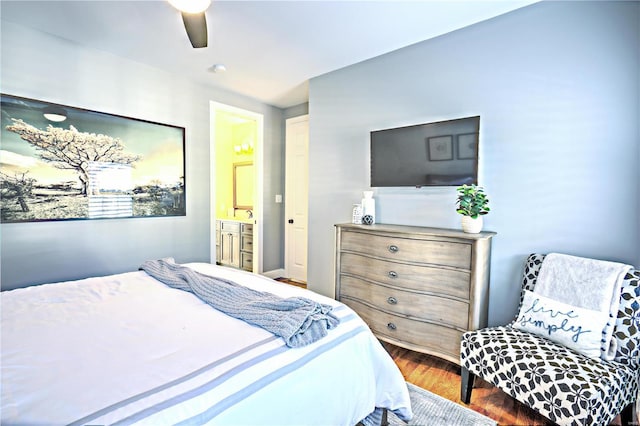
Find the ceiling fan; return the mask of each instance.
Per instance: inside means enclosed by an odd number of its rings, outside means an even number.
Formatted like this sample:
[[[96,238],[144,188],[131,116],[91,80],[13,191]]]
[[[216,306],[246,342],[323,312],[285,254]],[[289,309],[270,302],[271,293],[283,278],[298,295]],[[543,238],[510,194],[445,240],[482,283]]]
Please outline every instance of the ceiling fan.
[[[181,12],[182,18],[189,40],[194,48],[200,48],[207,47],[208,39],[206,19],[205,12],[211,3],[211,0],[168,0],[170,4]]]

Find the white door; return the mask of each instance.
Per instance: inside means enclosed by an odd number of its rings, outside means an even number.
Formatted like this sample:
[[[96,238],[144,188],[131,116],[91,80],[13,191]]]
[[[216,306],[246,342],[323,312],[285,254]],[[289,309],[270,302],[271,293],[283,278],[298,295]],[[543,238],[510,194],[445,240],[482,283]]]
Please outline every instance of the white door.
[[[307,278],[307,238],[308,216],[308,148],[309,132],[308,115],[286,119],[286,146],[285,189],[285,271],[287,277],[294,280],[306,282]]]

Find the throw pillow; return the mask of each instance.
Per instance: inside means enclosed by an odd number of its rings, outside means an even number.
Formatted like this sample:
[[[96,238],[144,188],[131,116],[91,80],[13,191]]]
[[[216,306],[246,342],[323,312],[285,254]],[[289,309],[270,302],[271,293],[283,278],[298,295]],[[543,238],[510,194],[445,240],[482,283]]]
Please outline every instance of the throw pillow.
[[[578,307],[557,301],[530,291],[526,290],[519,314],[512,327],[545,337],[594,359],[601,357],[601,342],[603,338],[603,332],[608,320],[608,313]]]

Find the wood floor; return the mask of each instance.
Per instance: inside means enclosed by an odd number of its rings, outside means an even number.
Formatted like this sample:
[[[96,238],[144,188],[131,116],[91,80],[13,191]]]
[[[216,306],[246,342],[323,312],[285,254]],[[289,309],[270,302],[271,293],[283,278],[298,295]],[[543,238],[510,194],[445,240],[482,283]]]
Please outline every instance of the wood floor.
[[[288,278],[279,277],[274,279],[277,281],[283,282],[285,283],[307,289],[307,285],[305,282],[288,279]]]
[[[397,347],[387,343],[383,344],[396,363],[407,381],[493,419],[501,426],[526,425],[553,425],[553,423],[481,379],[476,379],[469,406],[460,401],[460,383],[459,366],[439,358]],[[619,415],[611,425],[620,425]]]

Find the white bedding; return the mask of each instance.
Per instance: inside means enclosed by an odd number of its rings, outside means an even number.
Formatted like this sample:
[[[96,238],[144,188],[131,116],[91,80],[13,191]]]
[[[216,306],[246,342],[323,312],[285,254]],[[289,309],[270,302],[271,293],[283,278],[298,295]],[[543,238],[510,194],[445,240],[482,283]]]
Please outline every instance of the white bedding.
[[[407,416],[411,413],[408,391],[401,373],[361,319],[345,305],[312,292],[238,270],[202,263],[186,265],[201,272],[222,277],[261,291],[268,291],[281,296],[304,296],[332,306],[342,323],[319,341],[303,348],[291,349],[286,347],[283,340],[264,330],[218,312],[192,294],[167,287],[141,271],[96,278],[30,287],[1,293],[1,384],[1,424],[110,424],[333,425],[354,425],[378,407],[389,408]]]

